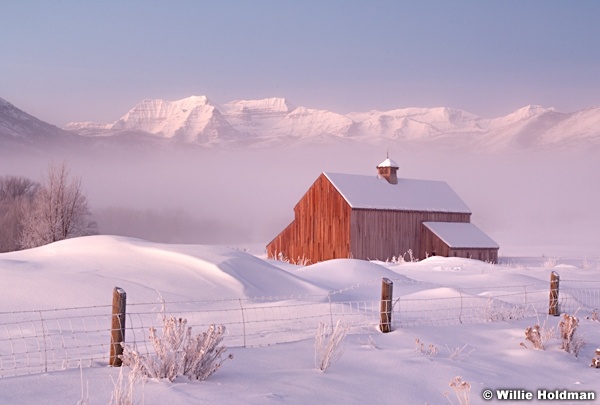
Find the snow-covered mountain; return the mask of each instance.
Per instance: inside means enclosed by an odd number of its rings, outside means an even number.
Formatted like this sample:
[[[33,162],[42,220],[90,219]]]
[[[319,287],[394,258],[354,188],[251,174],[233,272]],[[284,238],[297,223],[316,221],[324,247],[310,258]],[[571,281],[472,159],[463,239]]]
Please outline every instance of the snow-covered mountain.
[[[266,128],[272,127],[282,120],[287,115],[295,109],[285,98],[268,98],[260,100],[237,100],[221,105],[220,108],[226,116],[228,121],[241,133],[257,136]]]
[[[559,112],[552,108],[530,105],[517,110],[505,116],[489,119],[460,110],[445,107],[431,108],[409,108],[379,111],[356,112],[345,114],[293,105],[284,98],[269,98],[258,100],[237,100],[222,104],[214,103],[205,96],[192,96],[181,100],[169,101],[158,99],[148,99],[141,102],[113,123],[74,122],[67,125],[66,131],[43,122],[20,110],[5,100],[0,99],[0,143],[4,145],[14,144],[27,147],[60,141],[129,144],[148,143],[161,145],[166,143],[209,145],[233,144],[263,146],[278,144],[341,142],[393,143],[439,145],[490,151],[532,149],[575,148],[581,146],[587,148],[600,148],[600,107],[569,113]]]
[[[65,141],[71,141],[77,137],[72,134],[53,125],[44,122],[19,109],[4,99],[0,98],[0,146],[5,150],[17,148],[45,148],[52,144],[61,143]]]
[[[272,144],[277,142],[304,141],[341,138],[371,142],[383,141],[422,142],[435,142],[487,150],[561,147],[582,144],[600,145],[600,107],[571,113],[561,113],[552,108],[530,105],[502,117],[488,119],[460,110],[442,107],[436,108],[410,108],[381,111],[358,112],[343,114],[300,106],[296,107],[283,98],[270,98],[259,100],[237,100],[221,105],[211,102],[206,96],[194,96],[175,101],[155,100],[144,100],[112,124],[82,123],[69,123],[67,129],[85,135],[116,135],[125,130],[143,132],[157,137],[198,144],[214,144],[240,142],[247,144]]]
[[[144,100],[108,128],[114,130],[139,130],[151,133],[166,138],[171,138],[190,143],[208,143],[218,140],[222,140],[237,135],[237,131],[230,125],[216,106],[212,105],[205,96],[194,96],[172,102],[163,100]]]

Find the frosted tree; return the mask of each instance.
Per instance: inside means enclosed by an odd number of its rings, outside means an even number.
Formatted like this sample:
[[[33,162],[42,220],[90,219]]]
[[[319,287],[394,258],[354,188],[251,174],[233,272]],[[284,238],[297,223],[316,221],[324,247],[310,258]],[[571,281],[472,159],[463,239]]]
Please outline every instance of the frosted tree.
[[[19,242],[21,238],[24,216],[30,209],[36,193],[40,185],[33,181],[24,177],[16,176],[0,176],[0,252],[4,252],[18,250],[20,246]]]
[[[95,225],[92,220],[87,201],[80,179],[72,177],[65,162],[59,165],[51,164],[40,188],[35,195],[31,208],[24,217],[21,239],[21,247],[26,248],[32,248],[68,238],[92,234],[95,230]]]
[[[39,184],[27,178],[19,176],[0,176],[0,201],[13,200],[23,197],[32,197],[39,187]]]

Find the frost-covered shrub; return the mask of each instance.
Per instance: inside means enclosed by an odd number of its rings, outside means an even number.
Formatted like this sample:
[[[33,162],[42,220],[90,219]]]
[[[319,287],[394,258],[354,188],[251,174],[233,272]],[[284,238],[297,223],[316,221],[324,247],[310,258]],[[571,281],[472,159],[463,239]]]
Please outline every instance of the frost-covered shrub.
[[[89,386],[87,386],[87,389],[84,389],[83,372],[81,362],[80,365],[80,371],[81,391],[81,400],[77,401],[77,405],[89,405]]]
[[[324,371],[336,360],[341,356],[342,343],[349,329],[349,325],[342,325],[339,319],[330,334],[328,334],[328,326],[320,321],[315,338],[315,365],[319,370]]]
[[[192,328],[187,326],[187,319],[163,316],[163,325],[162,336],[158,336],[155,328],[150,328],[150,340],[154,348],[155,354],[141,354],[127,345],[123,343],[123,353],[121,357],[124,364],[132,368],[132,374],[153,378],[174,380],[178,376],[183,375],[191,379],[204,380],[218,370],[225,359],[234,357],[230,355],[224,359],[220,358],[227,349],[223,346],[219,346],[226,330],[223,325],[210,325],[207,331],[192,338]]]
[[[402,256],[402,260],[405,262],[418,262],[419,260],[414,255],[412,249],[410,249]],[[407,260],[404,258],[407,254],[408,256],[408,260]]]
[[[373,337],[369,335],[367,339],[367,341],[364,341],[360,338],[358,338],[358,341],[361,346],[362,347],[371,349],[375,350],[379,350],[379,348],[376,342],[373,338]]]
[[[457,376],[449,384],[453,389],[458,400],[460,405],[470,405],[470,389],[471,387],[469,383],[465,381],[462,381],[461,377]],[[449,393],[445,392],[444,394],[452,404],[452,402],[449,397]]]
[[[600,347],[595,350],[595,356],[592,360],[592,362],[590,366],[596,368],[600,368]]]
[[[586,316],[586,319],[596,322],[600,322],[600,313],[597,309],[593,309],[595,310],[592,310],[591,316]]]
[[[395,256],[397,255],[393,255],[391,259],[386,259],[386,263],[398,264],[402,264],[405,263],[404,255],[400,256],[402,255]]]
[[[298,256],[296,260],[293,264],[295,264],[301,266],[307,266],[311,264],[311,260],[304,255],[302,256]]]
[[[118,378],[116,382],[113,379],[113,386],[114,386],[110,401],[107,405],[132,405],[138,402],[134,402],[134,387],[139,380],[140,376],[132,372],[129,375],[126,383],[124,383],[123,374],[123,368],[121,368]],[[143,403],[142,399],[139,403]]]
[[[563,316],[559,324],[560,339],[562,340],[561,349],[562,349],[576,357],[578,356],[580,350],[585,343],[584,339],[576,333],[579,321],[574,315],[563,314]]]
[[[285,263],[298,265],[303,266],[307,266],[311,264],[311,260],[304,255],[300,256],[299,256],[294,260],[293,258],[289,258],[282,253],[284,252],[277,252],[271,257],[275,260],[277,260]]]
[[[438,350],[433,344],[429,344],[426,348],[424,343],[419,340],[421,339],[417,338],[415,340],[415,351],[416,351],[428,357],[433,357],[437,356],[438,352]]]
[[[553,268],[557,266],[559,258],[557,257],[549,257],[544,261],[543,266],[545,268]]]
[[[525,312],[525,308],[521,306],[504,303],[497,303],[493,298],[489,298],[487,302],[485,309],[484,308],[486,321],[494,322],[497,321],[506,321],[520,319],[524,318]]]
[[[545,348],[545,344],[542,333],[540,331],[540,325],[536,324],[532,327],[527,327],[525,331],[525,336],[527,341],[531,343],[535,349],[544,350]]]
[[[555,330],[552,326],[550,328],[546,326],[546,321],[541,327],[539,323],[531,327],[526,328],[525,333],[526,341],[530,343],[533,348],[540,350],[545,350],[547,343],[551,337],[555,334]],[[520,345],[526,348],[530,348],[526,344],[522,342]]]
[[[121,367],[119,371],[119,375],[116,382],[114,380],[112,376],[111,377],[113,384],[113,389],[108,405],[125,405],[144,404],[143,392],[142,395],[142,399],[138,401],[134,401],[134,388],[141,379],[142,383],[142,387],[145,381],[143,377],[132,372],[130,372],[126,382],[124,382],[123,373],[123,368]],[[80,364],[82,398],[77,403],[77,405],[90,405],[89,392],[89,387],[87,387],[87,391],[84,393],[83,376],[82,368]]]
[[[460,346],[453,349],[451,349],[446,345],[447,348],[449,353],[449,358],[452,360],[457,360],[463,357],[467,356],[475,350],[476,349],[472,349],[466,353],[465,350],[468,345],[466,344],[461,347]]]
[[[591,266],[588,260],[587,261],[587,257],[585,257],[582,263],[581,268],[585,270],[587,270],[591,268]]]
[[[218,370],[225,359],[232,359],[234,355],[230,354],[222,361],[221,357],[226,350],[225,346],[218,346],[222,340],[226,328],[222,325],[210,325],[207,331],[198,335],[193,339],[189,339],[187,344],[184,346],[185,350],[183,360],[183,374],[191,379],[204,380]],[[191,327],[188,329],[191,334]]]

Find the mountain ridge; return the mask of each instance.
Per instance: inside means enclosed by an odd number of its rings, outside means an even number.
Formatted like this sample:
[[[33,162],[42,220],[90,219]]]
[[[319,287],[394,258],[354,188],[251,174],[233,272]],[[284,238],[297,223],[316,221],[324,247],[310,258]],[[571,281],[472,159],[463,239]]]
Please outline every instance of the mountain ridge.
[[[178,134],[185,134],[177,138],[186,143],[215,144],[242,141],[268,143],[315,140],[338,137],[364,141],[385,140],[413,142],[433,142],[443,140],[447,143],[457,142],[461,145],[484,150],[514,148],[551,147],[590,142],[600,145],[600,108],[593,108],[572,113],[564,113],[537,105],[527,105],[501,117],[493,118],[483,118],[469,112],[447,107],[422,108],[416,107],[395,109],[384,111],[374,110],[341,114],[332,111],[292,105],[286,98],[276,97],[254,100],[236,100],[220,105],[212,102],[205,96],[193,96],[175,101],[155,100],[144,100],[113,124],[94,124],[70,123],[67,128],[71,130],[93,132],[94,128],[113,130],[125,129],[142,131],[164,138],[176,138]],[[150,101],[154,103],[165,104],[172,113],[156,123],[153,118],[145,120],[131,120],[132,111],[138,110]],[[195,116],[184,115],[183,103],[195,112]],[[166,109],[162,107],[151,112],[152,118]],[[568,128],[577,128],[575,133]]]
[[[15,149],[13,148],[43,150],[54,147],[59,147],[64,144],[72,142],[77,142],[80,137],[72,133],[40,120],[33,116],[18,108],[6,100],[0,98],[0,144],[4,150]]]
[[[501,117],[483,118],[463,110],[446,107],[425,108],[421,107],[401,108],[383,111],[375,110],[342,114],[327,110],[294,105],[285,98],[275,97],[253,100],[236,100],[221,104],[215,103],[206,96],[191,96],[180,100],[146,99],[141,101],[113,123],[73,122],[67,124],[65,130],[47,124],[40,130],[41,121],[17,109],[8,102],[0,98],[0,137],[27,138],[36,139],[41,131],[61,139],[67,134],[80,138],[109,139],[116,143],[125,133],[130,141],[135,133],[138,139],[155,139],[160,144],[166,142],[212,146],[234,144],[265,147],[278,144],[331,142],[336,139],[371,143],[376,142],[394,142],[436,144],[487,151],[537,148],[541,149],[585,146],[600,147],[600,106],[570,113],[566,113],[536,105],[527,105]]]

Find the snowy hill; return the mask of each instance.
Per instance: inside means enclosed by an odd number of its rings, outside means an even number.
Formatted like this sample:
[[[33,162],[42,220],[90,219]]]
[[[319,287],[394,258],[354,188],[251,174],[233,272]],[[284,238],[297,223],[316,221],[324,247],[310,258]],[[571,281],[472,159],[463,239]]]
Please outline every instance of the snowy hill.
[[[228,329],[223,343],[234,357],[204,382],[191,381],[182,376],[173,381],[152,379],[133,384],[134,403],[154,404],[215,403],[223,404],[390,403],[416,404],[481,403],[487,389],[495,399],[513,389],[514,393],[531,392],[533,396],[591,392],[597,400],[598,370],[589,366],[600,341],[597,314],[599,282],[591,281],[600,269],[598,258],[587,260],[589,268],[580,268],[581,261],[543,266],[540,258],[523,259],[510,265],[494,265],[469,259],[432,257],[420,262],[386,263],[348,259],[328,261],[305,267],[265,260],[238,250],[216,246],[158,244],[130,238],[95,236],[63,241],[35,249],[0,254],[0,326],[0,404],[106,404],[116,389],[120,368],[107,367],[109,339],[111,291],[116,285],[127,291],[126,345],[137,341],[140,353],[154,350],[134,324],[156,325],[161,337],[159,292],[166,302],[167,316],[184,313],[195,335],[207,330],[197,323],[212,315]],[[584,342],[576,356],[562,349],[558,332],[560,317],[546,316],[549,273],[554,270],[561,274],[561,307],[578,313],[579,323],[575,336]],[[318,322],[334,323],[338,320],[352,328],[343,341],[343,350],[324,373],[315,367],[315,336]],[[393,279],[395,300],[391,334],[378,332],[381,277]],[[243,322],[246,328],[259,331],[255,338],[272,340],[260,345],[235,343],[234,326]],[[539,323],[546,348],[535,350],[523,332]],[[448,385],[459,375],[469,388],[456,392]],[[480,320],[467,318],[473,304],[483,303]],[[91,363],[87,356],[97,347],[99,356]],[[256,294],[270,296],[249,306]],[[122,367],[126,379],[131,369]],[[593,403],[589,400],[563,403]]]
[[[119,278],[119,286],[131,292],[140,300],[156,301],[158,290],[166,300],[216,300],[237,298],[245,296],[251,297],[321,293],[326,291],[315,286],[247,253],[223,247],[157,244],[130,238],[114,236],[94,236],[71,239],[25,251],[12,252],[0,255],[3,279],[7,285],[14,283],[12,291],[3,291],[5,298],[14,303],[13,309],[29,309],[43,307],[58,307],[73,304],[69,291],[76,290],[80,292],[79,296],[91,305],[100,305],[104,302],[93,302],[94,291],[100,288],[110,292]],[[29,290],[47,289],[52,292],[51,296],[33,296],[25,303],[19,298]],[[22,269],[32,269],[27,282],[18,281],[23,275]],[[69,283],[64,284],[54,277],[57,272],[69,278]],[[83,300],[75,305],[85,305]],[[175,284],[166,280],[178,280]]]
[[[123,130],[141,131],[158,137],[199,144],[217,144],[238,142],[268,145],[293,141],[309,141],[320,142],[324,139],[341,138],[367,142],[391,141],[416,142],[435,142],[485,150],[496,150],[534,148],[546,148],[585,145],[600,145],[600,107],[573,113],[562,113],[550,108],[530,105],[502,117],[488,119],[460,110],[443,107],[435,108],[409,108],[386,111],[373,111],[344,114],[300,106],[294,107],[285,98],[270,98],[259,100],[237,100],[221,105],[213,104],[206,96],[194,96],[175,101],[155,100],[144,100],[113,124],[82,123],[69,123],[67,129],[89,135],[117,134]]]

